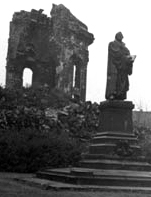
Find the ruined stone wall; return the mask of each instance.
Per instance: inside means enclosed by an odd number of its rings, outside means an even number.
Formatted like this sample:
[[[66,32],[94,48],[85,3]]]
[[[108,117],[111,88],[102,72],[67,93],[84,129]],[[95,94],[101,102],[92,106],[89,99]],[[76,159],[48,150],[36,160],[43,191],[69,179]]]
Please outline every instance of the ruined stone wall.
[[[78,97],[84,101],[86,93],[86,81],[88,57],[88,46],[94,41],[93,35],[89,33],[86,26],[75,17],[71,13],[67,8],[62,5],[53,5],[51,12],[51,17],[48,17],[41,12],[44,10],[31,10],[31,12],[22,11],[14,14],[12,22],[10,24],[10,33],[8,49],[7,60],[7,64],[6,83],[6,87],[11,88],[18,88],[22,87],[23,81],[23,72],[25,68],[29,68],[33,71],[32,86],[37,87],[42,86],[46,84],[51,88],[55,87],[60,89],[72,96]]]
[[[42,14],[42,10],[37,11],[33,9],[31,12],[27,12],[23,11],[14,14],[12,22],[10,24],[10,34],[8,50],[7,61],[6,87],[18,88],[22,86],[22,80],[23,72],[25,68],[30,68],[33,72],[33,76],[32,83],[34,87],[41,85],[47,84],[52,87],[52,84],[54,75],[52,75],[53,61],[50,56],[49,51],[49,29],[50,19],[46,15]]]

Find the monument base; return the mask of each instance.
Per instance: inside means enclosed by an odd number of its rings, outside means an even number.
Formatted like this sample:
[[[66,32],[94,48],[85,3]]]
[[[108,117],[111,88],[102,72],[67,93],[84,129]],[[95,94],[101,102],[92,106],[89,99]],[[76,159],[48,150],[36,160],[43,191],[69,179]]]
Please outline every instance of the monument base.
[[[141,154],[141,150],[139,145],[138,145],[136,136],[132,132],[133,128],[132,119],[132,110],[134,106],[132,102],[124,101],[105,101],[100,104],[100,127],[97,133],[93,137],[91,141],[87,152],[82,154],[82,159],[79,167],[60,169],[50,169],[37,173],[37,177],[52,180],[65,182],[74,184],[82,186],[83,185],[87,185],[89,189],[93,184],[96,188],[97,185],[102,186],[106,186],[110,188],[109,186],[119,188],[122,186],[122,188],[129,186],[132,188],[132,186],[139,187],[151,187],[151,175],[146,171],[151,171],[151,164],[147,163],[144,158]]]
[[[132,102],[128,101],[115,100],[113,101],[105,101],[100,103],[100,121],[99,128],[97,133],[92,140],[92,144],[89,146],[89,150],[90,154],[101,154],[109,156],[110,155],[114,156],[125,157],[125,159],[129,157],[134,157],[136,158],[139,154],[140,156],[140,146],[137,145],[137,141],[136,137],[133,133],[132,108],[133,110],[134,106]]]
[[[102,132],[117,132],[132,133],[133,128],[132,115],[132,109],[134,108],[134,104],[130,101],[118,101],[120,100],[108,101],[109,100],[100,103],[100,123],[99,130]]]

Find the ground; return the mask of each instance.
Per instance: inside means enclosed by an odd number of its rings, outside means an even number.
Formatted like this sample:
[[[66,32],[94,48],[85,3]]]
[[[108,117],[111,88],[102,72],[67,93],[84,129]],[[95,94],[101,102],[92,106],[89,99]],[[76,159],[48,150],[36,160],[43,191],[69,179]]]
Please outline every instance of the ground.
[[[80,192],[76,191],[61,191],[47,190],[40,188],[26,185],[26,184],[21,183],[14,180],[15,177],[20,177],[25,176],[25,175],[24,174],[6,173],[0,173],[0,197],[72,197],[109,197],[107,196],[114,197],[150,197],[151,195],[151,194],[147,193],[142,193],[122,192],[98,192],[99,191],[95,192],[85,191]],[[32,176],[30,175],[26,175],[28,177]]]

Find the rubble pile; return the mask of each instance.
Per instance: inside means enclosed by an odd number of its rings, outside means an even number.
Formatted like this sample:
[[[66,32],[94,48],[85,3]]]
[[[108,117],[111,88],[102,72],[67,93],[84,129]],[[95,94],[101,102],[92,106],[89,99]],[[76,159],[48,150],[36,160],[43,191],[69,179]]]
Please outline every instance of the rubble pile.
[[[47,87],[45,88],[34,89],[30,88],[25,88],[21,90],[11,90],[0,88],[0,129],[4,130],[8,130],[14,129],[18,131],[24,128],[31,128],[46,132],[56,131],[57,132],[65,132],[69,133],[73,137],[89,139],[91,136],[97,129],[99,122],[98,123],[99,109],[99,105],[96,103],[92,104],[90,101],[86,102],[82,102],[76,103],[61,92],[54,90],[50,92],[49,88]]]
[[[87,140],[90,139],[97,128],[98,124],[98,113],[99,115],[98,105],[90,102],[76,103],[61,92],[57,90],[50,91],[48,87],[36,89],[29,88],[17,90],[1,88],[0,89],[0,161],[0,171],[23,172],[34,172],[43,168],[60,167],[66,167],[70,165],[78,165],[78,163],[81,159],[81,153],[86,150]]]
[[[71,136],[83,139],[89,139],[96,131],[98,127],[99,123],[99,105],[96,103],[92,104],[89,100],[88,102],[81,103],[79,104],[75,103],[69,104],[71,105],[66,106],[56,114],[58,114],[58,123],[64,131],[67,131]]]

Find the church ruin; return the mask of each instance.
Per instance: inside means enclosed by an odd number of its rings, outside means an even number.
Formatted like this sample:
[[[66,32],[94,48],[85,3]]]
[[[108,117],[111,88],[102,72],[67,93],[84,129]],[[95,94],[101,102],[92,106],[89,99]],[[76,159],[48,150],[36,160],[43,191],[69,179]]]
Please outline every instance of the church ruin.
[[[93,34],[89,33],[86,25],[81,22],[74,16],[71,13],[64,5],[53,5],[50,17],[42,13],[43,11],[41,8],[39,11],[32,9],[31,12],[23,11],[14,13],[12,21],[10,23],[10,33],[9,38],[7,59],[6,74],[6,88],[21,88],[23,85],[23,73],[25,68],[29,68],[32,72],[32,87],[48,86],[51,88],[57,88],[63,91],[72,97],[79,96],[80,100],[85,101],[86,93],[86,86],[87,66],[89,58],[88,46],[93,43],[94,38]]]

